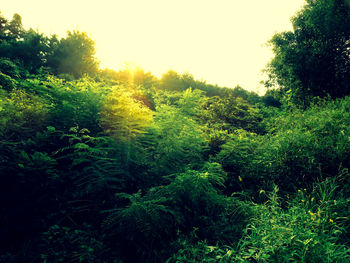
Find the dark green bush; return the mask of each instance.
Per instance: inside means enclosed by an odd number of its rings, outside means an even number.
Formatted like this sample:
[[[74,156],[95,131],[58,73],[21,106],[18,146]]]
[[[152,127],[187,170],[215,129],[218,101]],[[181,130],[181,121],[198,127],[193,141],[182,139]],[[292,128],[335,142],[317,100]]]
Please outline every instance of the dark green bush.
[[[10,60],[5,58],[0,58],[0,72],[9,76],[15,79],[20,77],[20,71],[17,65]]]
[[[232,136],[230,140],[222,146],[222,150],[217,156],[217,160],[222,163],[224,168],[229,174],[228,182],[234,182],[244,188],[251,188],[252,184],[263,187],[265,183],[272,181],[278,184],[282,190],[294,191],[303,185],[310,185],[318,178],[329,176],[342,167],[349,168],[350,158],[350,125],[350,115],[349,111],[350,105],[350,97],[341,100],[326,102],[319,105],[315,105],[306,111],[295,111],[286,116],[282,115],[276,118],[270,128],[270,132],[262,137],[257,135],[242,132]]]
[[[173,250],[169,248],[170,244],[176,240],[179,235],[189,235],[195,230],[198,239],[207,239],[213,242],[230,242],[237,241],[240,237],[250,211],[234,198],[226,198],[219,189],[224,186],[225,174],[218,163],[207,163],[201,171],[188,170],[184,173],[176,174],[170,177],[170,184],[153,188],[143,195],[139,192],[133,195],[117,194],[117,196],[129,200],[125,206],[106,211],[109,215],[105,218],[104,225],[107,235],[114,236],[113,240],[117,240],[118,246],[122,246],[125,256],[129,260],[148,262],[163,262]]]
[[[44,262],[52,262],[56,263],[61,262],[80,262],[93,263],[103,258],[103,244],[101,241],[101,236],[91,231],[91,226],[86,225],[76,229],[74,229],[67,227],[62,227],[58,225],[53,225],[47,231],[43,233],[43,240],[41,245],[43,249],[41,253],[41,260]]]
[[[14,79],[7,75],[1,72],[0,73],[0,88],[4,89],[5,90],[9,91],[15,88],[16,86],[16,81]]]

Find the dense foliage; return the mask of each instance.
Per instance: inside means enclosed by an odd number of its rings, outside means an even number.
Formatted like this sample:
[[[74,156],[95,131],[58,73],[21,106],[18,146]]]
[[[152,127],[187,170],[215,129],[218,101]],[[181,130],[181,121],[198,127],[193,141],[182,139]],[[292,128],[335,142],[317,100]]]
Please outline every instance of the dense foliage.
[[[346,96],[350,93],[350,66],[349,62],[350,52],[350,6],[348,0],[324,0],[318,1],[312,0],[308,0],[303,9],[292,19],[293,31],[278,33],[272,38],[270,42],[273,48],[275,55],[269,66],[268,71],[270,75],[270,84],[272,85],[274,81],[278,83],[284,92],[289,92],[291,99],[299,104],[307,104],[309,100],[316,96],[325,97],[329,95],[334,98]]]
[[[0,15],[0,244],[0,262],[102,262],[106,263],[137,262],[350,262],[350,103],[349,90],[344,89],[340,97],[332,84],[339,77],[330,76],[321,93],[311,87],[317,86],[312,76],[308,74],[308,87],[291,69],[291,64],[283,64],[289,59],[275,41],[291,34],[277,35],[273,39],[276,55],[269,68],[286,91],[281,98],[278,90],[271,90],[261,97],[238,86],[233,89],[223,88],[195,80],[193,76],[169,71],[159,79],[141,69],[126,68],[117,72],[109,69],[99,70],[94,54],[93,42],[85,33],[69,32],[67,38],[47,37],[32,30],[24,31],[19,14],[9,21]],[[313,44],[306,48],[298,46],[298,52],[315,52],[314,35],[303,35],[319,25],[316,14],[342,12],[345,1],[309,1],[293,21],[296,31]],[[330,17],[321,23],[332,22],[332,28],[341,28],[342,15],[336,22]],[[295,96],[301,94],[308,100],[303,109]],[[324,91],[337,98],[316,98]],[[294,46],[283,45],[284,52],[295,52]],[[319,70],[334,73],[321,65]],[[279,62],[286,66],[277,72]],[[349,56],[342,63],[349,66]]]

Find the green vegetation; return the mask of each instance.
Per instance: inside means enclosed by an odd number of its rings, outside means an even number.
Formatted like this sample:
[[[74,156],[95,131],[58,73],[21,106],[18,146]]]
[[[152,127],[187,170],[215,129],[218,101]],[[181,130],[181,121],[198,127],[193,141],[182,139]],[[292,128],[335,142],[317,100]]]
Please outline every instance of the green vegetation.
[[[100,70],[95,56],[94,43],[84,32],[69,32],[66,38],[48,37],[32,30],[24,31],[20,16],[16,14],[10,22],[0,14],[0,241],[0,262],[105,262],[179,262],[350,262],[350,164],[349,17],[347,1],[310,0],[293,19],[294,31],[276,34],[271,41],[276,54],[267,69],[271,78],[266,84],[271,88],[263,97],[237,86],[233,89],[219,87],[195,80],[193,76],[169,71],[159,79],[143,69],[114,71],[110,69]]]
[[[274,51],[275,55],[268,67],[267,72],[271,75],[267,85],[280,85],[282,92],[288,95],[290,100],[296,103],[307,105],[313,97],[325,97],[330,96],[334,98],[346,96],[350,94],[350,69],[349,65],[350,45],[349,39],[350,31],[350,6],[348,0],[324,0],[320,1],[310,0],[306,0],[306,4],[303,9],[292,18],[293,31],[284,32],[276,34],[270,41]]]

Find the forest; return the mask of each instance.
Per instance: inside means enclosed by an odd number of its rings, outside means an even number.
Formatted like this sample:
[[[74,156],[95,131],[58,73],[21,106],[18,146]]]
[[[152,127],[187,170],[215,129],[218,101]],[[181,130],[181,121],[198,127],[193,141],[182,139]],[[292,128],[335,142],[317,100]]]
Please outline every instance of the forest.
[[[25,30],[19,13],[9,19],[0,15],[0,262],[14,263],[102,263],[163,262],[167,263],[216,262],[306,262],[350,262],[350,2],[346,0],[306,0],[304,7],[291,20],[294,30],[276,33],[269,41],[275,55],[265,69],[268,79],[265,83],[268,92],[262,96],[238,86],[234,88],[221,87],[198,80],[190,74],[168,71],[159,78],[140,68],[116,70],[101,68],[95,54],[95,43],[85,32],[68,31],[66,37],[48,36],[32,29]]]

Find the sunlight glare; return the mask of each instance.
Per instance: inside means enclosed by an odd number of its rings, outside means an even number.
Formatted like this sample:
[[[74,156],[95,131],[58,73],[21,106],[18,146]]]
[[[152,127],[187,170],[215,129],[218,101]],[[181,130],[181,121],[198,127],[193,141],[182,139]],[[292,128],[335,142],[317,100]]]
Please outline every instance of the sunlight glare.
[[[215,1],[183,0],[176,1],[158,0],[144,1],[140,0],[120,1],[101,0],[97,2],[77,0],[73,1],[64,0],[51,4],[43,0],[11,0],[1,7],[2,13],[9,18],[16,12],[22,16],[25,28],[31,27],[47,34],[55,33],[64,37],[66,30],[75,30],[86,31],[96,43],[97,56],[101,62],[101,66],[118,70],[124,67],[127,60],[159,77],[164,73],[171,69],[179,73],[190,72],[197,79],[205,80],[210,83],[222,86],[233,87],[239,84],[245,89],[258,91],[262,88],[259,83],[263,77],[261,71],[272,57],[272,52],[265,44],[274,33],[291,29],[290,18],[304,4],[304,0],[256,0],[244,1],[222,0]]]

